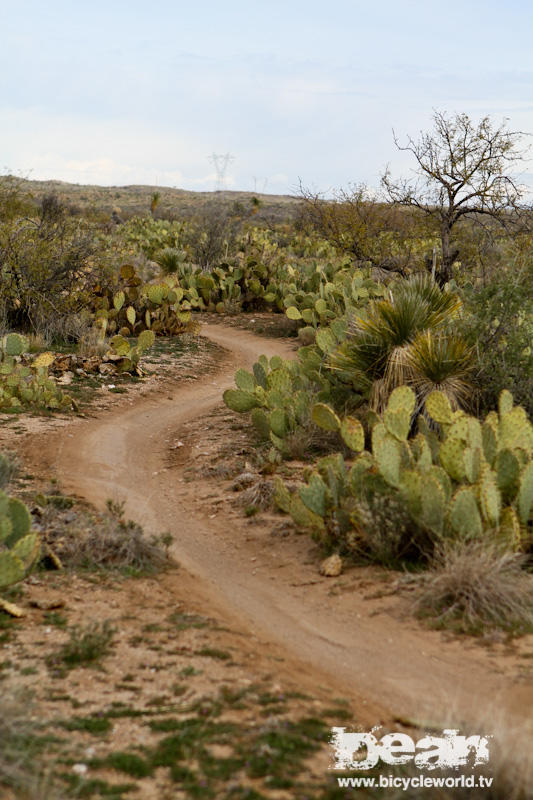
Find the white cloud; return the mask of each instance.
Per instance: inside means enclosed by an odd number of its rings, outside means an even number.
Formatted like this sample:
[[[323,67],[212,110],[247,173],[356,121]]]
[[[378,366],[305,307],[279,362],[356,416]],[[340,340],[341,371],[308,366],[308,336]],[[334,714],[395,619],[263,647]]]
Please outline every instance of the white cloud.
[[[144,183],[187,187],[205,170],[207,146],[201,140],[175,135],[171,132],[152,128],[147,125],[134,125],[117,120],[102,124],[97,121],[73,116],[51,117],[36,109],[0,111],[0,126],[3,142],[3,166],[14,172],[29,173],[33,179],[57,179],[71,182],[119,185],[130,183]]]

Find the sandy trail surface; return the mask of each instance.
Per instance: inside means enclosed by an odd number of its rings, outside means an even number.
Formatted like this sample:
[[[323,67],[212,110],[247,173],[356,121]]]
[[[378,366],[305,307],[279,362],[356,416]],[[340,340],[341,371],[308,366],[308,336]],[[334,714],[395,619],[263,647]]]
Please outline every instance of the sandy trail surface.
[[[226,355],[215,374],[205,376],[197,382],[138,399],[50,433],[35,437],[33,448],[58,477],[65,491],[80,495],[101,508],[108,497],[125,502],[127,514],[153,532],[170,531],[175,538],[174,555],[188,573],[187,582],[194,593],[257,641],[257,646],[285,654],[296,675],[314,676],[318,686],[331,686],[332,696],[347,696],[366,706],[366,719],[402,717],[438,723],[451,716],[474,723],[480,716],[492,722],[506,716],[518,723],[529,719],[533,698],[533,688],[503,656],[456,638],[446,641],[440,633],[423,629],[416,621],[378,612],[356,592],[331,596],[309,584],[310,570],[298,558],[281,560],[274,548],[236,537],[229,514],[206,515],[194,494],[198,487],[183,480],[179,468],[168,469],[168,442],[175,437],[181,425],[206,415],[221,402],[222,391],[232,384],[236,368],[250,367],[261,353],[291,357],[295,354],[289,342],[263,339],[244,330],[211,324],[202,326],[202,334],[225,349]]]

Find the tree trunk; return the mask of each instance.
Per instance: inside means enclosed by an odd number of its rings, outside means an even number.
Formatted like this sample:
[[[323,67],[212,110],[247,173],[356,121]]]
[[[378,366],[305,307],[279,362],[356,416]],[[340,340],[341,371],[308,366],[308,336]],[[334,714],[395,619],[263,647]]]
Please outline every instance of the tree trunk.
[[[458,255],[458,250],[451,247],[450,239],[451,237],[451,225],[448,219],[443,219],[441,225],[442,263],[440,269],[436,271],[436,282],[442,287],[452,279],[452,266]]]

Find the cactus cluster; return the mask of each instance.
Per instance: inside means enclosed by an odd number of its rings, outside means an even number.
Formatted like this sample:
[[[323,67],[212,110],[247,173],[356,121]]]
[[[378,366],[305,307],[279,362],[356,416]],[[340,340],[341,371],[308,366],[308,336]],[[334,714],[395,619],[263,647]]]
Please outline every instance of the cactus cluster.
[[[251,412],[251,418],[254,426],[263,440],[270,442],[283,455],[287,455],[287,439],[297,428],[308,424],[312,397],[317,391],[310,380],[301,372],[297,362],[284,360],[276,355],[269,360],[263,354],[254,365],[251,373],[243,369],[238,370],[235,376],[236,388],[224,391],[223,400],[230,409],[239,413]]]
[[[525,550],[531,547],[533,514],[533,426],[522,407],[514,406],[510,392],[501,392],[498,412],[490,412],[482,422],[462,411],[453,411],[445,393],[434,391],[426,401],[426,419],[420,418],[418,432],[409,438],[416,401],[414,392],[406,385],[393,390],[383,416],[377,417],[371,432],[371,450],[365,450],[365,437],[360,422],[348,417],[341,421],[332,409],[323,403],[314,404],[311,412],[314,423],[328,430],[338,430],[344,442],[356,455],[349,467],[340,455],[320,460],[308,475],[307,485],[291,496],[278,479],[276,493],[278,505],[291,514],[299,525],[334,538],[350,549],[357,548],[369,533],[364,511],[373,495],[389,496],[405,510],[411,523],[409,535],[420,542],[433,544],[445,538],[475,539],[490,538],[513,550]]]
[[[153,344],[155,340],[155,333],[151,330],[144,330],[139,335],[136,343],[134,345],[120,333],[111,338],[109,342],[109,349],[104,358],[107,363],[112,362],[118,372],[126,372],[142,374],[139,364],[140,359],[143,353],[147,351]]]
[[[223,262],[208,272],[186,262],[180,263],[176,273],[167,275],[161,282],[144,284],[132,264],[126,264],[121,267],[118,279],[112,288],[95,287],[93,309],[96,318],[105,320],[108,334],[135,335],[145,329],[151,329],[158,335],[177,335],[191,329],[191,311],[208,311],[222,314],[261,309],[284,311],[290,319],[300,321],[313,333],[319,326],[323,328],[355,309],[361,310],[370,300],[383,295],[384,287],[374,281],[362,270],[354,270],[347,264],[326,263],[294,266],[274,260],[267,264],[262,259],[267,243],[263,243],[262,253],[255,256],[238,255],[230,262]]]
[[[364,307],[371,299],[383,296],[385,290],[383,285],[376,282],[362,270],[350,268],[334,271],[326,266],[316,266],[314,273],[305,280],[293,281],[284,287],[283,302],[288,318],[300,321],[311,328],[323,327],[353,311]],[[293,270],[289,277],[298,278],[297,272]]]
[[[39,557],[40,549],[40,540],[37,533],[31,531],[31,519],[28,509],[20,500],[10,497],[0,490],[0,590],[20,581],[26,576]]]
[[[250,412],[253,424],[264,439],[269,439],[280,454],[287,456],[287,437],[299,429],[309,427],[312,404],[338,401],[336,374],[325,368],[328,355],[345,338],[347,325],[345,319],[336,319],[328,326],[317,330],[314,344],[299,348],[297,360],[284,361],[276,356],[269,361],[263,354],[250,373],[242,369],[235,374],[237,388],[228,390],[224,394],[224,400],[227,406],[238,413]],[[350,392],[350,403],[355,406],[361,398]],[[348,426],[353,423],[348,418],[343,424],[348,436]],[[345,395],[345,387],[341,386],[341,395]],[[336,430],[337,424],[329,429]]]
[[[36,408],[44,408],[52,410],[58,410],[75,406],[74,400],[67,394],[63,393],[48,373],[48,368],[53,361],[53,353],[41,353],[27,365],[21,363],[21,356],[27,352],[29,345],[27,338],[17,333],[10,333],[3,337],[0,343],[0,410],[17,412],[28,406]]]
[[[112,289],[101,290],[95,293],[94,313],[95,319],[105,325],[106,332],[111,335],[117,334],[123,337],[135,336],[149,329],[156,335],[176,336],[191,329],[191,309],[193,305],[185,296],[184,289],[174,284],[176,279],[170,277],[160,284],[144,284],[131,264],[121,266],[118,284]]]

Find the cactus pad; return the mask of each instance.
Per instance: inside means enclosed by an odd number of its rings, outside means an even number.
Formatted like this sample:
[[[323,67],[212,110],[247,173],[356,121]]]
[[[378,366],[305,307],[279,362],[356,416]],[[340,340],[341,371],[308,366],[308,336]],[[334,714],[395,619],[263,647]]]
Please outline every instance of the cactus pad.
[[[524,469],[520,477],[520,485],[517,500],[519,517],[522,524],[527,525],[530,519],[533,505],[533,462],[530,462]]]
[[[392,392],[388,400],[387,408],[392,411],[396,411],[402,409],[406,411],[410,417],[413,413],[415,408],[416,398],[414,391],[408,386],[399,386]]]
[[[452,529],[462,538],[475,539],[482,535],[482,522],[476,500],[474,491],[470,488],[462,487],[456,493],[451,502],[450,509],[449,518]]]
[[[311,417],[314,423],[319,427],[329,431],[334,431],[339,430],[341,423],[339,418],[335,412],[327,405],[323,403],[317,403],[312,407]]]
[[[315,474],[310,477],[308,486],[302,487],[299,491],[300,498],[306,507],[315,514],[320,517],[324,517],[326,510],[326,494],[327,490],[325,485],[319,475]]]
[[[365,439],[364,429],[360,421],[353,417],[348,416],[343,419],[340,428],[340,433],[343,440],[350,449],[355,452],[359,452],[364,449]]]
[[[278,437],[282,439],[286,437],[289,431],[289,423],[287,414],[282,408],[275,408],[270,414],[269,421],[272,432]]]
[[[258,408],[254,408],[251,413],[251,417],[253,425],[259,433],[262,439],[267,440],[270,434],[270,424],[266,414],[262,409]]]
[[[23,579],[25,574],[24,566],[21,560],[8,551],[2,551],[0,554],[0,588],[5,588]]]
[[[390,407],[385,410],[383,418],[387,430],[397,439],[401,441],[405,441],[409,433],[411,421],[411,414],[406,408],[400,407],[396,409],[391,409]]]
[[[448,398],[443,392],[437,391],[433,391],[427,396],[425,403],[426,410],[430,417],[436,422],[440,424],[451,424],[453,420],[453,412]]]
[[[239,390],[228,389],[224,392],[223,397],[224,402],[230,409],[239,413],[243,413],[248,411],[257,406],[257,402],[256,398],[253,394]]]
[[[256,386],[256,382],[253,375],[248,372],[248,371],[241,368],[235,374],[235,382],[238,388],[239,389],[250,393],[254,392]]]

